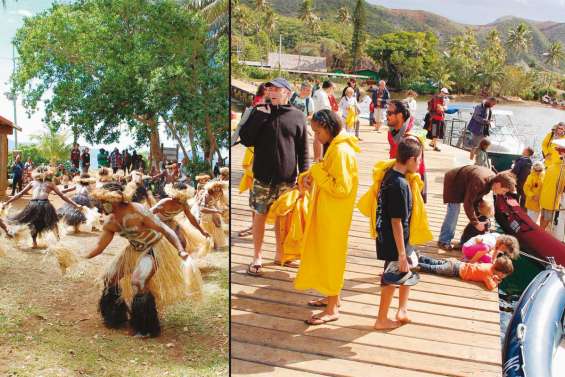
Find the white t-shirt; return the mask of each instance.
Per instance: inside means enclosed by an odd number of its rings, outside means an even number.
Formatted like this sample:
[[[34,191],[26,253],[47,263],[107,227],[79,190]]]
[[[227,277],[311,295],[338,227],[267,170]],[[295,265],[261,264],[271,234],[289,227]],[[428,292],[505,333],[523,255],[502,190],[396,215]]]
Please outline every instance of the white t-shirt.
[[[411,115],[414,116],[416,115],[417,107],[417,101],[413,98],[409,98],[411,99],[407,100],[408,108],[410,112]]]
[[[467,247],[476,244],[476,240],[477,238],[481,238],[483,243],[487,245],[492,249],[495,247],[497,238],[501,235],[500,234],[493,232],[491,233],[487,233],[470,238],[467,242],[463,243],[465,244],[463,245]]]
[[[322,89],[320,89],[315,92],[313,99],[314,99],[314,107],[315,111],[319,111],[324,109],[331,110],[331,106],[328,95],[326,91]]]
[[[348,98],[347,96],[341,98],[339,105],[339,109],[341,112],[343,120],[347,117],[347,114],[351,106],[356,106],[354,107],[358,108],[358,104],[356,99],[354,95]]]

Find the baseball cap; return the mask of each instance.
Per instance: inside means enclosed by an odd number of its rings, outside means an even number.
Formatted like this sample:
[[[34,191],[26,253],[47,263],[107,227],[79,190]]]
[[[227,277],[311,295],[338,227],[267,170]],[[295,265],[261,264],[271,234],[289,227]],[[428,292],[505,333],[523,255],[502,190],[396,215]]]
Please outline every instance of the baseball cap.
[[[444,88],[441,89],[441,92],[445,94],[449,94],[449,93],[448,89],[444,87]]]
[[[278,77],[266,83],[265,86],[273,86],[281,88],[284,88],[292,92],[293,91],[291,86],[287,80],[283,78],[279,77]]]

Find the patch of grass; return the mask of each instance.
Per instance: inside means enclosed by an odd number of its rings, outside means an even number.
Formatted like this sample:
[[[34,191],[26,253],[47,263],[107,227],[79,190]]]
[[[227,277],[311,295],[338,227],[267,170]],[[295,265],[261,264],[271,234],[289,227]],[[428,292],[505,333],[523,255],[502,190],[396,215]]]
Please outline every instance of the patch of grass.
[[[44,293],[54,288],[45,283],[51,278],[48,274],[41,276],[47,280],[24,301],[21,292],[27,291],[29,282],[21,278],[18,286],[7,269],[5,276],[0,278],[0,286],[10,287],[0,301],[0,375],[19,377],[35,376],[167,377],[208,377],[227,376],[228,366],[228,310],[229,304],[227,262],[227,253],[213,253],[205,259],[210,268],[204,275],[204,295],[201,303],[187,302],[170,307],[162,321],[163,335],[155,339],[140,339],[129,336],[127,330],[108,330],[99,325],[99,316],[93,312],[85,322],[77,321],[77,317],[62,318],[53,314],[51,301],[42,299],[47,297]],[[56,281],[55,285],[64,293],[65,281]],[[4,269],[0,260],[0,272]],[[14,270],[14,274],[23,272]],[[68,305],[74,305],[71,299]]]

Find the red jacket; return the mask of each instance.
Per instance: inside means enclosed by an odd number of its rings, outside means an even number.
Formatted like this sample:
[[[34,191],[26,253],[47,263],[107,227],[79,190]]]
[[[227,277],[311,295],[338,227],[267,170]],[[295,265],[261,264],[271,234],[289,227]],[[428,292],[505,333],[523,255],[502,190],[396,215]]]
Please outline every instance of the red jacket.
[[[443,108],[444,104],[444,100],[443,98],[436,95],[434,95],[430,100],[428,103],[428,110],[430,114],[432,120],[444,120],[444,116],[445,117]],[[442,109],[438,109],[438,105],[442,106]]]

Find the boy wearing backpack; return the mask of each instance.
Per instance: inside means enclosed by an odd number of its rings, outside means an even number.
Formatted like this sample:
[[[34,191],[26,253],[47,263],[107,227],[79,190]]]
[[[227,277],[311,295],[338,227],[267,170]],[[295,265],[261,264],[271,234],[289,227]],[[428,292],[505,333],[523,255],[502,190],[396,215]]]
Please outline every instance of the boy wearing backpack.
[[[304,113],[307,119],[310,120],[315,110],[314,105],[313,99],[311,98],[312,88],[309,82],[303,82],[301,85],[300,93],[295,92],[291,97],[289,103]]]

